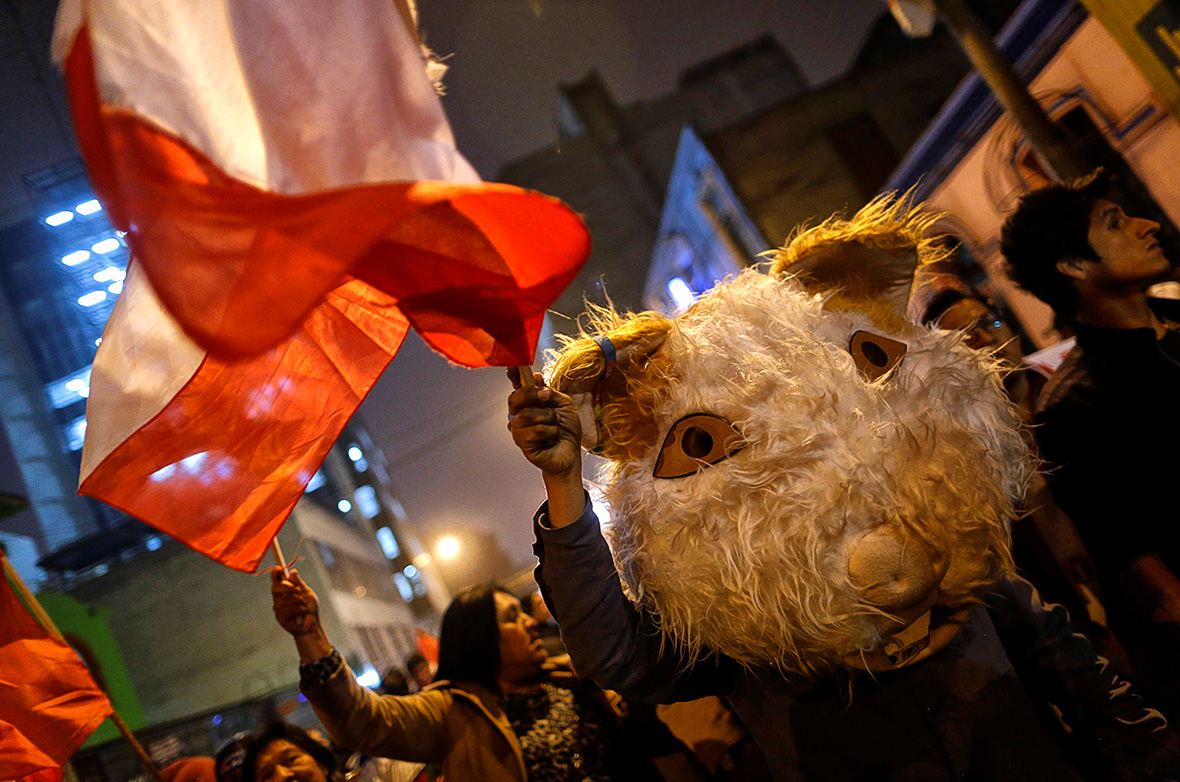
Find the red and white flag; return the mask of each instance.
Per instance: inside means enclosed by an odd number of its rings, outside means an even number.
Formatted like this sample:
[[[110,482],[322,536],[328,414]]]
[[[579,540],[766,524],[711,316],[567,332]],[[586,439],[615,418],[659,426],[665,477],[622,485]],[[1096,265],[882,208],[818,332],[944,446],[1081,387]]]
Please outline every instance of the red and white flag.
[[[0,572],[0,780],[20,780],[24,782],[53,782],[62,778],[60,768],[112,711],[111,703],[94,681],[86,667],[68,644],[51,636],[26,609],[4,575]]]
[[[467,366],[531,364],[545,310],[573,278],[589,251],[589,236],[577,215],[555,199],[508,185],[482,183],[455,147],[403,0],[359,0],[336,4],[304,0],[65,0],[59,10],[54,49],[63,60],[78,140],[98,196],[132,249],[133,263],[92,369],[80,491],[109,503],[236,569],[253,570],[341,429],[395,353],[410,325],[448,359]]]

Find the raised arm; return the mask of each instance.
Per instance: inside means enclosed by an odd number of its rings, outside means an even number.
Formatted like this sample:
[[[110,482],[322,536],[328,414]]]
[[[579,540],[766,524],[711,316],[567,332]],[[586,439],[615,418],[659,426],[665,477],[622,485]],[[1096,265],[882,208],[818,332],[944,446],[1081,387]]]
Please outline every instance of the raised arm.
[[[710,658],[695,662],[684,659],[672,645],[664,642],[651,615],[635,607],[625,596],[610,553],[582,483],[580,445],[581,425],[571,397],[545,387],[537,374],[537,387],[522,388],[513,376],[516,389],[509,398],[509,428],[526,459],[542,470],[548,501],[535,516],[536,552],[540,563],[535,574],[542,593],[561,630],[563,640],[578,674],[626,696],[659,702],[688,700],[729,691],[729,664]]]
[[[371,755],[418,762],[442,762],[446,752],[446,716],[452,694],[442,689],[405,697],[379,696],[358,684],[352,672],[330,642],[319,621],[317,596],[302,580],[297,570],[292,569],[287,577],[280,571],[272,571],[272,594],[274,614],[280,625],[293,636],[300,660],[301,689],[336,745]]]
[[[540,469],[549,502],[549,524],[555,528],[564,527],[578,520],[584,508],[584,494],[582,482],[581,425],[575,405],[570,397],[545,386],[540,373],[534,375],[536,386],[522,387],[516,369],[508,372],[515,388],[509,399],[509,429],[516,444],[528,461]]]

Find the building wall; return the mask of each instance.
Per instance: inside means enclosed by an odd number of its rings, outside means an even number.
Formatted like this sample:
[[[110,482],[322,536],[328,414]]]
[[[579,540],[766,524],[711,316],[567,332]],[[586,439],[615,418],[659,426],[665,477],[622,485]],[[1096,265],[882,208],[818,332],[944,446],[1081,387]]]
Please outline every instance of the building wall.
[[[682,134],[646,283],[645,305],[668,313],[684,308],[685,301],[673,302],[670,285],[688,286],[697,295],[728,274],[757,261],[760,253],[781,245],[798,225],[821,221],[834,213],[855,211],[875,194],[902,154],[919,136],[966,71],[967,62],[945,30],[922,41],[900,41],[895,22],[887,18],[870,39],[859,63],[847,76],[764,109],[724,129],[705,134],[687,126]]]
[[[504,181],[546,192],[565,201],[585,218],[593,240],[592,254],[582,271],[551,309],[572,319],[584,310],[583,298],[602,305],[610,298],[620,309],[640,309],[665,192],[672,169],[681,128],[687,124],[712,132],[801,91],[806,83],[788,54],[770,38],[762,38],[684,72],[676,90],[658,99],[618,107],[600,77],[593,72],[578,83],[562,86],[558,113],[563,139],[557,144],[503,167],[499,177]],[[571,332],[573,323],[559,318],[554,324],[555,330]]]
[[[123,653],[148,726],[263,694],[296,683],[298,661],[292,641],[272,619],[268,579],[233,571],[175,542],[136,558],[136,564],[113,568],[106,574],[81,583],[70,590],[71,597],[106,612],[117,643]],[[279,534],[285,548],[294,551],[300,537],[290,526]],[[325,626],[340,635],[340,627],[334,616],[325,616]],[[314,589],[322,586],[314,569],[304,568]]]
[[[794,227],[804,222],[822,220],[835,211],[856,209],[872,196],[892,167],[891,163],[873,186],[866,186],[856,169],[858,162],[843,153],[832,130],[858,118],[871,119],[896,160],[919,136],[967,70],[966,63],[948,34],[916,43],[901,54],[852,71],[848,76],[785,102],[727,130],[705,135],[706,143],[769,245],[780,246]]]
[[[1119,152],[1173,222],[1180,222],[1180,182],[1174,174],[1180,142],[1180,126],[1106,30],[1093,19],[1087,19],[1076,29],[1044,69],[1031,81],[1031,89],[1054,118],[1082,105],[1114,149]],[[1042,181],[1016,165],[1028,149],[1021,135],[1006,116],[999,118],[933,188],[928,200],[931,206],[951,212],[956,218],[956,230],[1005,297],[1037,347],[1044,347],[1060,339],[1047,306],[1016,288],[1002,272],[1003,259],[998,246],[999,227],[1020,196]]]

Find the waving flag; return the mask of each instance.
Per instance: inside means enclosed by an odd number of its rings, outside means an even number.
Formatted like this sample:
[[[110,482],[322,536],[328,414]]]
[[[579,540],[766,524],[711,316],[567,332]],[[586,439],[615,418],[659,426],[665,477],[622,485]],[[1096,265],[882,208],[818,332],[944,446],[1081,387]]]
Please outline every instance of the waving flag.
[[[581,219],[557,200],[513,186],[483,183],[456,150],[403,0],[364,0],[339,4],[294,0],[65,0],[60,8],[54,47],[63,61],[80,147],[99,198],[132,249],[134,263],[93,365],[80,488],[237,569],[253,570],[337,435],[395,353],[411,324],[439,353],[465,366],[529,364],[536,347],[545,310],[573,278],[590,249]]]
[[[111,705],[73,649],[66,643],[52,638],[23,606],[5,577],[0,573],[0,778],[44,782],[61,778],[60,767],[112,711]]]

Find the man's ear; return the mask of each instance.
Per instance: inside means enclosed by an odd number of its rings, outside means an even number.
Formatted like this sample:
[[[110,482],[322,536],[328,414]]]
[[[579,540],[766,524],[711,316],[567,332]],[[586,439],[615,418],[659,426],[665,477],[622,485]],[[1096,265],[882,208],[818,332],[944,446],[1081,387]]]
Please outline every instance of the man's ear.
[[[1057,270],[1064,275],[1072,278],[1076,280],[1083,280],[1088,276],[1089,266],[1090,262],[1083,259],[1070,257],[1061,259],[1056,264]]]

